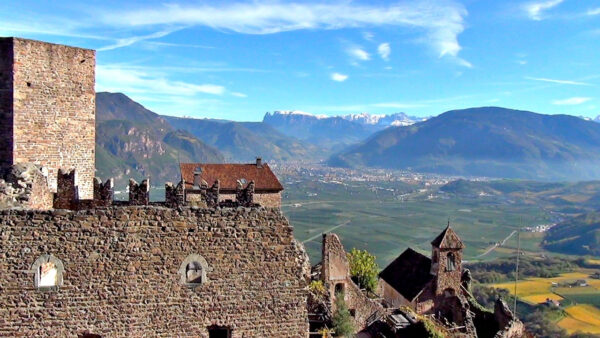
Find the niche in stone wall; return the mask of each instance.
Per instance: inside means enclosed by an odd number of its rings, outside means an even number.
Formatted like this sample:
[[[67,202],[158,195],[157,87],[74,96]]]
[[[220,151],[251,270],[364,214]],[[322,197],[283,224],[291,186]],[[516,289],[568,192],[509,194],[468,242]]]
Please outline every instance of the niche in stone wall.
[[[63,282],[64,267],[61,261],[57,258],[48,254],[44,254],[37,259],[33,264],[31,269],[34,273],[34,284],[37,289],[44,290],[55,290],[62,286]]]
[[[447,254],[447,266],[446,268],[448,272],[456,270],[456,259],[454,253],[451,252]]]
[[[207,273],[209,269],[208,265],[206,261],[201,255],[195,254],[191,254],[184,260],[180,267],[179,272],[181,283],[187,286],[192,287],[196,287],[203,284],[207,282]]]

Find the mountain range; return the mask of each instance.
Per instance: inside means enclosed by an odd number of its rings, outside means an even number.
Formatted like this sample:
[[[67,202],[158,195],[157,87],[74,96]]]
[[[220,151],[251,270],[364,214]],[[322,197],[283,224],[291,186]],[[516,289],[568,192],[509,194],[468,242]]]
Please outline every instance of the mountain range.
[[[162,185],[166,181],[176,181],[180,175],[178,163],[194,161],[203,162],[222,162],[225,158],[219,150],[201,141],[186,131],[175,129],[164,119],[135,102],[123,94],[102,92],[96,94],[96,164],[97,176],[105,179],[109,177],[114,178],[117,190],[124,189],[128,178],[140,179],[150,177],[153,185]]]
[[[365,141],[346,149],[331,157],[328,161],[331,166],[352,167],[370,167],[404,169],[445,174],[559,180],[591,179],[600,177],[600,124],[567,115],[546,115],[497,107],[482,107],[447,112],[422,122],[403,127],[391,127],[374,134]]]
[[[130,177],[137,178],[150,177],[159,185],[165,181],[178,179],[178,162],[251,162],[257,157],[276,162],[317,162],[325,160],[332,166],[389,168],[458,175],[557,180],[591,179],[600,177],[600,124],[567,115],[547,115],[496,107],[485,107],[450,111],[431,118],[419,118],[400,113],[389,115],[352,114],[331,117],[294,111],[278,111],[266,114],[262,122],[239,122],[223,120],[184,118],[158,115],[120,93],[98,93],[96,101],[97,111],[97,170],[100,177],[113,177],[120,183]]]
[[[253,162],[256,157],[261,157],[266,161],[285,161],[289,162],[304,161],[309,161],[313,162],[323,158],[320,149],[314,145],[283,134],[266,123],[258,122],[239,122],[220,120],[183,118],[168,116],[162,117],[175,128],[187,131],[204,142],[220,150],[224,155],[226,160],[230,162]]]

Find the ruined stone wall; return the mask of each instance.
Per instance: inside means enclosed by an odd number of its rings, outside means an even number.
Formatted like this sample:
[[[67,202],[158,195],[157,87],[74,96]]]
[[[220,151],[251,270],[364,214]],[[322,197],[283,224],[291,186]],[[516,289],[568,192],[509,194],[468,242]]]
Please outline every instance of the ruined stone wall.
[[[306,305],[306,256],[301,245],[294,240],[291,227],[279,210],[259,208],[213,209],[184,208],[180,210],[149,206],[112,207],[74,212],[63,210],[39,211],[0,210],[0,275],[4,276],[0,281],[0,336],[73,336],[86,332],[107,337],[118,336],[208,337],[207,326],[216,325],[231,327],[233,337],[306,337],[308,329]],[[64,268],[63,284],[57,291],[42,291],[35,288],[32,264],[45,253],[60,259]],[[183,285],[179,272],[185,259],[193,254],[202,255],[207,265],[205,282],[194,288]]]
[[[56,192],[56,179],[59,168],[69,169],[76,168],[78,173],[78,183],[80,198],[93,199],[93,183],[95,168],[95,51],[46,43],[37,41],[13,38],[14,72],[13,81],[13,134],[14,144],[13,163],[30,162],[43,165],[49,169],[48,179],[51,189]]]
[[[335,309],[336,285],[343,285],[344,295],[344,299],[348,308],[354,315],[354,322],[357,329],[360,330],[366,326],[367,320],[374,312],[384,309],[382,305],[368,298],[351,279],[346,252],[338,236],[334,234],[324,234],[322,244],[322,266],[321,277],[329,296],[330,313],[335,313]]]
[[[365,328],[367,323],[367,319],[376,311],[383,310],[383,306],[379,303],[368,298],[349,277],[346,289],[345,300],[349,310],[354,314],[354,321],[356,326],[359,330]]]
[[[12,82],[13,72],[13,56],[12,39],[0,38],[0,169],[11,165],[13,156],[13,144],[12,140],[13,130],[12,104],[13,94],[13,86]]]
[[[282,198],[281,196],[281,192],[277,192],[279,193],[255,193],[254,196],[254,203],[256,203],[262,206],[267,207],[277,207],[277,208],[281,207],[281,202]]]

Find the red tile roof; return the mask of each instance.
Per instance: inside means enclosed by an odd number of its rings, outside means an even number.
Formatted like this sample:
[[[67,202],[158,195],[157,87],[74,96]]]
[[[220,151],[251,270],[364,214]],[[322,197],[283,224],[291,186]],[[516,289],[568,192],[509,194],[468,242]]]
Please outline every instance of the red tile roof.
[[[249,164],[215,164],[193,163],[181,163],[180,166],[182,176],[186,183],[186,189],[193,189],[194,176],[194,172],[199,166],[202,170],[201,178],[211,186],[218,179],[220,182],[220,190],[226,192],[231,192],[236,190],[238,180],[245,179],[247,183],[244,184],[244,188],[250,181],[255,181],[255,190],[257,193],[266,192],[278,192],[284,189],[280,182],[267,164],[263,164],[259,168],[255,163]]]

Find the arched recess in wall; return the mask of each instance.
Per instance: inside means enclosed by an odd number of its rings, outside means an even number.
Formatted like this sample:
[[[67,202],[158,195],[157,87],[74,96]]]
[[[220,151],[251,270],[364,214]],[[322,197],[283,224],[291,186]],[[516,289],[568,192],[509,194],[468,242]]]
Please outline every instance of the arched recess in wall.
[[[196,287],[206,283],[208,281],[207,276],[207,272],[209,271],[209,267],[205,259],[201,255],[195,254],[190,254],[182,263],[180,267],[178,272],[180,276],[181,283],[189,287]]]
[[[50,254],[44,254],[37,259],[32,265],[31,269],[34,273],[34,284],[37,290],[57,290],[63,283],[64,267],[62,261]]]
[[[457,267],[456,266],[456,258],[454,253],[453,252],[449,252],[447,255],[447,263],[446,270],[449,271],[455,271]]]

